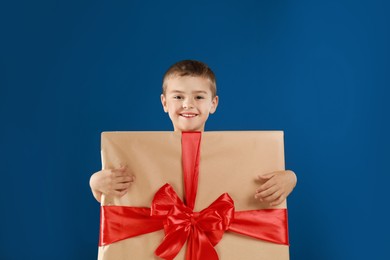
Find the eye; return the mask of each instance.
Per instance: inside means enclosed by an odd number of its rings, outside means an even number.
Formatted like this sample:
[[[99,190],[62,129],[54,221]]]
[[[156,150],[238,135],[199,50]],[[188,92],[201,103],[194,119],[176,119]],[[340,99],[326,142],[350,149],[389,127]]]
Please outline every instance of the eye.
[[[173,99],[181,100],[182,98],[182,96],[176,95],[177,96],[173,96]]]
[[[203,99],[205,98],[202,96],[196,96],[197,101],[198,100]]]

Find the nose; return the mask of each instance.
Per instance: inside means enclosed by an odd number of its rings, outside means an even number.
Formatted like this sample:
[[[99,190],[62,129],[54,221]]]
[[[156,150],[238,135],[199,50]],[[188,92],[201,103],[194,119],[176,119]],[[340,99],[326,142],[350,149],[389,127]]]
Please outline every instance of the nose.
[[[184,109],[188,109],[193,108],[193,104],[192,100],[187,98],[187,99],[184,100],[182,105]]]

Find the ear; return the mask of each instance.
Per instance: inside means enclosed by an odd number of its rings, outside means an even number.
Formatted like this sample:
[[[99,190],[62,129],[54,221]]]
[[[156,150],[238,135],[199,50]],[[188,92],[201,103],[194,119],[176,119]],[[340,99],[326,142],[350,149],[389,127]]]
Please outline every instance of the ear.
[[[216,111],[218,105],[219,99],[218,95],[217,97],[216,95],[212,100],[212,105],[209,113],[212,114]]]
[[[160,99],[161,97],[161,101],[163,108],[164,112],[167,113],[168,112],[168,108],[166,104],[166,99],[164,95],[165,94],[161,94],[161,95]]]

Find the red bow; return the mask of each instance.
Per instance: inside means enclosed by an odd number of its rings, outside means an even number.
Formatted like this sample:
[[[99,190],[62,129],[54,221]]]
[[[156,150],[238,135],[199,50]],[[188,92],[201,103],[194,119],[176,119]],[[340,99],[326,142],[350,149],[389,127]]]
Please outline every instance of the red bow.
[[[224,232],[229,228],[234,216],[234,203],[230,196],[225,192],[208,207],[200,212],[194,212],[182,202],[170,185],[166,184],[156,193],[152,203],[151,216],[166,216],[164,223],[165,237],[155,252],[157,256],[166,259],[173,259],[179,252],[187,240],[186,259],[204,259],[217,260],[218,256],[214,247],[222,238]]]

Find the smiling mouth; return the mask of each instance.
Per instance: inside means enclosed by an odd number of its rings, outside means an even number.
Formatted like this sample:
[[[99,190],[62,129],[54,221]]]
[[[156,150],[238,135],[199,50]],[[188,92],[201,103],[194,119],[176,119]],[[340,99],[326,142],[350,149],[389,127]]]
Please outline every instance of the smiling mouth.
[[[179,115],[186,118],[192,118],[197,116],[197,114],[182,113],[182,114]]]

